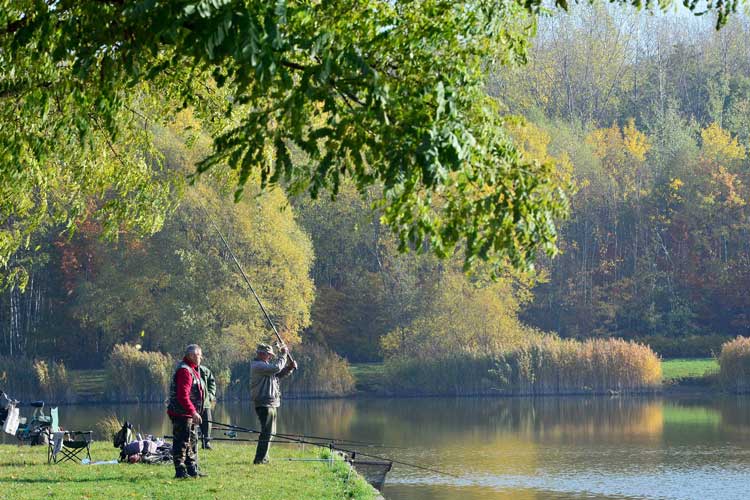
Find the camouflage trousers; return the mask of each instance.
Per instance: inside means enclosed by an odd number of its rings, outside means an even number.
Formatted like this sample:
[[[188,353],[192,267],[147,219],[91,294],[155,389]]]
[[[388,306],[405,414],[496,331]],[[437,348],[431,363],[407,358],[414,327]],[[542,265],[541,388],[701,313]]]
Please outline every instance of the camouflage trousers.
[[[193,423],[193,419],[185,417],[171,417],[173,428],[173,445],[172,449],[174,466],[176,471],[184,470],[196,467],[195,452],[195,446],[197,442],[197,436],[196,427]]]

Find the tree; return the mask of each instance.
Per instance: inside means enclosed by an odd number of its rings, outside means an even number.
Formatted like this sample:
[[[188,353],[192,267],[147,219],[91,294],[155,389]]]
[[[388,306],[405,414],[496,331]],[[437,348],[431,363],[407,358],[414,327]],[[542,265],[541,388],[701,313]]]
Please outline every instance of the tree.
[[[184,106],[193,106],[213,123],[214,151],[198,166],[201,172],[225,162],[239,171],[237,197],[254,172],[259,173],[262,185],[281,183],[292,193],[308,190],[314,198],[323,189],[335,195],[343,177],[350,177],[361,191],[372,185],[382,186],[383,221],[399,236],[401,248],[428,248],[440,256],[448,256],[462,243],[467,267],[477,258],[528,266],[538,250],[555,253],[555,219],[565,213],[566,197],[550,178],[551,167],[522,156],[505,133],[497,104],[485,94],[485,70],[489,64],[522,62],[542,1],[469,0],[290,2],[274,0],[75,1],[3,0],[0,4],[0,119],[4,135],[0,181],[2,200],[1,265],[42,224],[54,221],[73,225],[80,219],[82,202],[90,193],[110,202],[102,212],[112,229],[127,223],[152,232],[160,226],[165,190],[143,166],[150,153],[147,122]],[[721,0],[710,4],[721,26],[738,2]],[[289,156],[298,149],[310,158],[305,167],[294,167]],[[631,0],[634,5],[654,8],[671,2]],[[567,8],[567,0],[556,0],[556,6]]]
[[[533,337],[535,332],[521,323],[517,316],[523,297],[529,298],[523,288],[519,291],[509,276],[493,281],[470,279],[454,269],[446,269],[431,286],[430,300],[413,321],[390,332],[381,339],[382,348],[387,358],[403,356],[424,360],[434,360],[457,354],[496,354],[514,348]]]
[[[178,353],[188,341],[201,343],[214,364],[225,366],[251,356],[258,341],[269,341],[266,320],[201,207],[209,200],[208,211],[222,228],[278,327],[284,329],[285,340],[293,343],[300,342],[299,332],[309,324],[310,308],[314,295],[309,271],[312,261],[311,242],[295,223],[290,209],[282,209],[287,202],[281,190],[273,190],[231,206],[220,203],[215,190],[203,185],[188,191],[179,208],[160,232],[148,239],[121,238],[118,245],[99,244],[97,251],[100,262],[95,272],[88,277],[80,276],[77,285],[74,315],[81,322],[82,330],[93,334],[103,353],[120,342],[140,343],[145,350]]]

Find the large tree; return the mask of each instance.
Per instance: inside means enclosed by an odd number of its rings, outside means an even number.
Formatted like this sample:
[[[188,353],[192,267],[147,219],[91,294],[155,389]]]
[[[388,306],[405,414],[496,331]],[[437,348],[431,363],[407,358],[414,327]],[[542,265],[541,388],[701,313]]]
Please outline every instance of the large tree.
[[[146,167],[153,162],[148,123],[169,117],[177,107],[192,106],[213,126],[213,152],[199,164],[200,172],[226,162],[238,171],[237,195],[255,171],[264,185],[280,183],[291,192],[307,190],[315,197],[323,189],[335,194],[343,177],[350,177],[361,191],[374,184],[382,188],[379,198],[384,222],[399,235],[402,248],[429,248],[441,257],[463,244],[467,267],[479,256],[499,266],[508,261],[519,267],[529,263],[537,251],[556,252],[555,218],[566,212],[566,198],[553,179],[552,166],[521,155],[505,132],[502,109],[484,92],[488,65],[522,63],[542,0],[289,1],[279,0],[1,0],[0,13],[0,265],[7,266],[12,255],[42,225],[55,221],[72,225],[84,215],[85,201],[93,195],[104,201],[97,208],[112,235],[124,224],[150,232],[158,228],[168,203],[169,183]],[[737,0],[708,2],[721,24],[737,5]],[[649,8],[671,2],[615,0]],[[293,152],[303,153],[309,161],[297,166],[289,159]],[[556,6],[567,8],[567,0],[556,0]]]

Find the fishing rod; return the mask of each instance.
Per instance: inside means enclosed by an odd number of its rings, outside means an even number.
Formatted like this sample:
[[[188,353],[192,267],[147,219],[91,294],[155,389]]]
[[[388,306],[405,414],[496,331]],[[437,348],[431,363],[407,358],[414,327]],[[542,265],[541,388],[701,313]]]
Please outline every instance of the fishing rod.
[[[387,457],[360,452],[356,450],[350,450],[334,446],[332,443],[327,446],[322,443],[311,442],[301,439],[297,439],[278,434],[272,433],[271,436],[279,436],[283,438],[301,443],[309,444],[321,447],[345,452],[351,455],[353,461],[356,454],[367,457],[391,462],[413,468],[443,475],[459,479],[464,479],[457,475],[436,469],[398,460]],[[241,432],[247,432],[260,434],[260,431],[214,421],[209,421],[213,424],[231,428]]]
[[[324,443],[340,443],[370,447],[380,448],[405,449],[404,447],[385,445],[368,442],[353,440],[309,435],[277,433],[273,435],[283,439],[293,439],[304,438],[321,441]],[[221,426],[241,432],[250,432],[257,433],[258,431],[242,428],[231,424],[224,424],[217,422],[211,421],[214,425]],[[225,429],[217,429],[221,431]]]
[[[237,267],[251,291],[273,331],[280,345],[282,346],[286,345],[280,335],[275,325],[255,290],[241,265],[218,226],[208,212],[203,203],[199,200],[201,208],[209,221],[213,226],[220,237],[223,243],[233,259]],[[290,352],[287,349],[287,354],[290,361],[293,362],[294,360]]]

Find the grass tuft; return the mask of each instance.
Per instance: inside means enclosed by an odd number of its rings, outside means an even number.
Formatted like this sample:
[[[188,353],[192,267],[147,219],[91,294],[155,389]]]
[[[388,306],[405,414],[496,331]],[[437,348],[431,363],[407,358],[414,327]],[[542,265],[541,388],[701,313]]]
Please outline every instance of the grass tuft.
[[[750,392],[750,338],[738,336],[738,337],[724,344],[719,357],[720,371],[720,380],[724,388],[729,391],[737,393],[745,393]]]

